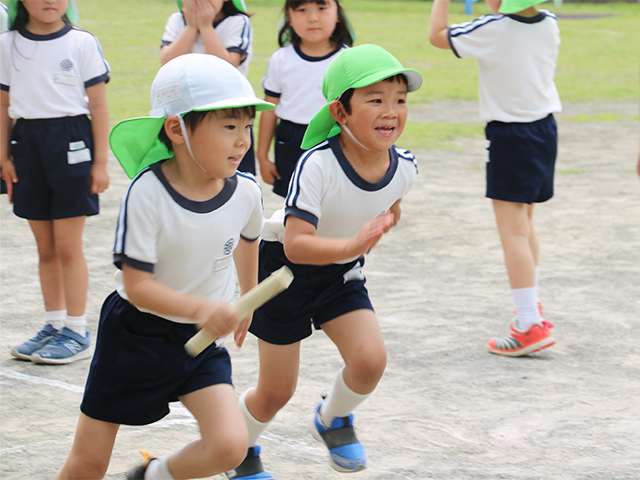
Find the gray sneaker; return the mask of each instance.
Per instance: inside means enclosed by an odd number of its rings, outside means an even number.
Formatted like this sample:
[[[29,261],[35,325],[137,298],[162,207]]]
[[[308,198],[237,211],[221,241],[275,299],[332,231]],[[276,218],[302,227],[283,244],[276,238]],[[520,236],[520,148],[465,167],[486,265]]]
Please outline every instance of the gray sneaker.
[[[39,350],[49,343],[57,332],[57,330],[47,323],[36,336],[15,347],[11,351],[11,355],[22,360],[31,360],[31,354]]]
[[[60,331],[57,332],[53,339],[42,348],[31,355],[31,359],[34,363],[45,364],[67,364],[82,359],[91,357],[92,353],[89,348],[90,344],[89,333],[87,331],[85,336],[80,335],[64,326]]]

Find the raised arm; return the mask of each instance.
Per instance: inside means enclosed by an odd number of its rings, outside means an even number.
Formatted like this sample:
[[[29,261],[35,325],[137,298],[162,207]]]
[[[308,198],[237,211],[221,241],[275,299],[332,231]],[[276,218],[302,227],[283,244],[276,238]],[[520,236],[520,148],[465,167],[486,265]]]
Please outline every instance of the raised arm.
[[[445,49],[451,49],[448,36],[449,22],[449,10],[450,0],[434,0],[431,11],[429,29],[429,40],[432,45],[438,48]]]

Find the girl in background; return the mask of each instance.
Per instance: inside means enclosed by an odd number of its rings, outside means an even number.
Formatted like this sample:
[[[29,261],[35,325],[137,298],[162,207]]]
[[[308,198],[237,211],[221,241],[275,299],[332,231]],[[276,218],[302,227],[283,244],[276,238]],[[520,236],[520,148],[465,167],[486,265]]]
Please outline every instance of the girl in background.
[[[109,121],[105,85],[109,80],[110,67],[104,58],[100,44],[92,34],[74,27],[79,18],[74,0],[11,0],[9,4],[10,31],[0,37],[0,164],[10,202],[17,216],[28,220],[36,240],[39,258],[39,273],[45,308],[44,326],[38,334],[12,350],[14,357],[39,363],[64,364],[91,356],[85,311],[88,285],[88,271],[82,248],[82,235],[86,216],[99,213],[98,195],[110,185],[107,169]]]
[[[271,56],[262,84],[265,92],[265,100],[277,105],[275,111],[261,113],[257,155],[262,177],[265,183],[273,185],[273,192],[285,198],[290,179],[298,159],[303,152],[300,145],[310,119],[326,102],[321,89],[324,71],[339,52],[353,44],[355,37],[339,0],[286,0],[284,7],[284,22],[278,34],[279,49]],[[269,158],[269,150],[275,134],[275,164]]]

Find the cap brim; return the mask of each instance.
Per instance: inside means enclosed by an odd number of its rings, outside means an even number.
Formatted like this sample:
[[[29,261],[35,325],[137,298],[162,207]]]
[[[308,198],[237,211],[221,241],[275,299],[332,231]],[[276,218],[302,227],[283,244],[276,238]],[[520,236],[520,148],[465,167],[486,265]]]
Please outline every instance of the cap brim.
[[[404,75],[407,80],[407,92],[413,92],[419,89],[423,81],[423,77],[417,70],[400,68],[398,69],[390,69],[376,72],[361,79],[349,88],[363,88],[399,74]]]
[[[508,14],[519,12],[528,8],[544,2],[545,0],[502,0],[499,9],[499,13]]]
[[[111,149],[129,178],[133,178],[146,167],[161,160],[171,158],[174,154],[169,152],[164,144],[157,137],[164,125],[165,117],[154,116],[156,117],[143,117],[124,120],[115,125],[109,134],[109,142]]]

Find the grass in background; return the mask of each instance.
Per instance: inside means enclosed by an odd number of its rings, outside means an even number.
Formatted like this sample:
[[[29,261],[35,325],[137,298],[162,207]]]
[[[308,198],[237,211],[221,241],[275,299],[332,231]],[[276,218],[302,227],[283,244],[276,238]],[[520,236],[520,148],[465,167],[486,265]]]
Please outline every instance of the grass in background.
[[[562,41],[556,79],[563,102],[638,101],[638,66],[640,39],[640,9],[637,4],[566,4],[559,10],[548,1],[541,7],[558,12]],[[107,88],[112,124],[124,118],[147,115],[150,108],[149,91],[151,82],[159,66],[159,47],[166,20],[177,8],[174,0],[78,0],[81,16],[80,27],[89,30],[100,39],[107,59],[112,67],[112,79]],[[393,53],[405,66],[419,69],[426,81],[420,90],[410,95],[410,102],[414,104],[455,99],[477,100],[477,68],[474,60],[456,58],[451,52],[436,49],[428,43],[428,25],[431,2],[383,0],[342,0],[356,31],[358,44],[377,43]],[[247,0],[249,9],[254,15],[251,19],[254,30],[254,54],[250,68],[249,78],[258,95],[262,96],[261,80],[272,52],[277,48],[276,31],[281,12],[282,0]],[[403,139],[410,148],[430,146],[457,133],[476,137],[477,131],[468,131],[469,125],[441,126],[411,122]],[[470,17],[464,14],[463,2],[452,2],[450,22],[460,23],[490,12],[484,1],[474,4],[474,15]],[[576,19],[562,18],[563,15],[609,15],[602,18]]]

